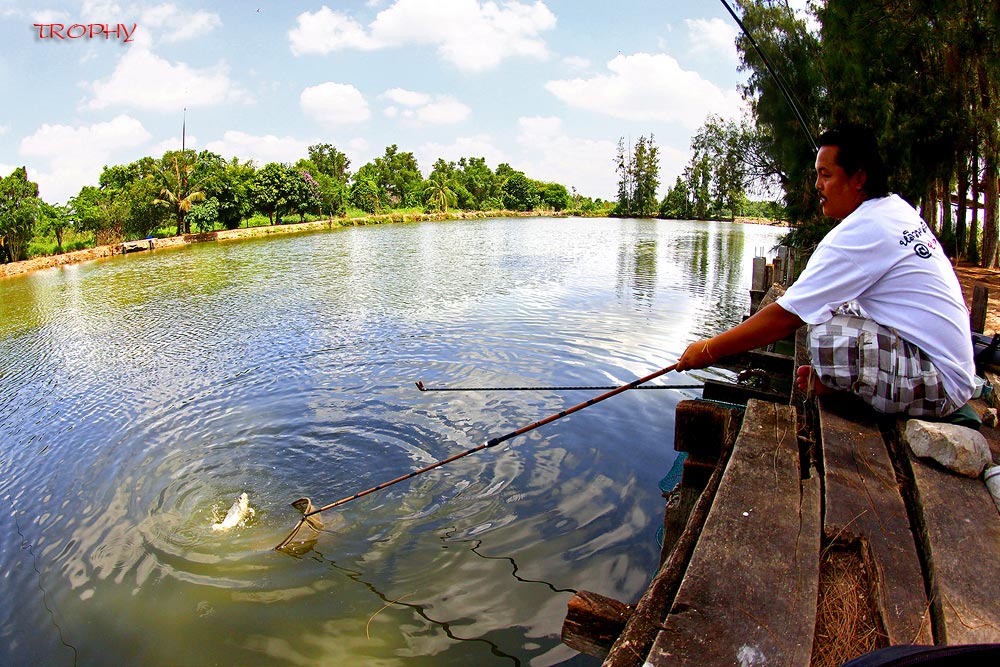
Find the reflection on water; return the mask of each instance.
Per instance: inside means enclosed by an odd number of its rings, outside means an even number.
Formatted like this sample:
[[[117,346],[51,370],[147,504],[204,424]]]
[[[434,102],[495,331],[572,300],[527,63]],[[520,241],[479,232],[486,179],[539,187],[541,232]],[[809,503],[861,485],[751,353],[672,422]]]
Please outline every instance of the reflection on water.
[[[643,589],[658,559],[654,535],[663,511],[657,482],[672,464],[673,407],[696,390],[629,392],[492,448],[324,513],[325,527],[313,550],[296,558],[272,550],[299,520],[289,502],[304,495],[323,505],[472,447],[585,400],[579,393],[493,391],[441,394],[419,392],[414,385],[488,387],[621,384],[671,363],[690,341],[736,323],[747,310],[751,248],[770,247],[781,230],[716,223],[619,220],[502,220],[357,228],[283,238],[198,245],[50,270],[0,281],[0,592],[8,603],[0,614],[0,664],[239,664],[504,665],[595,664],[559,644],[559,629],[571,591],[584,588],[631,602]],[[210,527],[243,491],[258,513],[248,525],[220,533]]]

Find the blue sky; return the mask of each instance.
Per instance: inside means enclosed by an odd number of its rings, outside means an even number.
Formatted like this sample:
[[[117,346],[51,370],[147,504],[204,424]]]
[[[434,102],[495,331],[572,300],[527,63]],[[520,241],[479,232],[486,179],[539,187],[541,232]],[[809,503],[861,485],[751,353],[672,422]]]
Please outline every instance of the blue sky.
[[[538,180],[559,182],[591,197],[615,198],[617,180],[613,160],[618,139],[653,134],[660,149],[661,196],[688,162],[690,141],[709,114],[738,118],[743,112],[734,40],[737,27],[718,0],[567,0],[478,2],[474,0],[329,0],[325,2],[256,0],[194,1],[0,0],[0,79],[5,100],[0,111],[0,175],[24,164],[47,202],[63,203],[84,185],[96,185],[101,168],[180,147],[185,110],[187,147],[258,162],[295,162],[313,143],[328,142],[349,155],[353,170],[382,153],[390,143],[414,154],[425,177],[437,158],[484,157],[492,169],[504,161]],[[72,25],[123,24],[131,34],[63,39],[36,25],[63,24],[62,35],[82,33]]]

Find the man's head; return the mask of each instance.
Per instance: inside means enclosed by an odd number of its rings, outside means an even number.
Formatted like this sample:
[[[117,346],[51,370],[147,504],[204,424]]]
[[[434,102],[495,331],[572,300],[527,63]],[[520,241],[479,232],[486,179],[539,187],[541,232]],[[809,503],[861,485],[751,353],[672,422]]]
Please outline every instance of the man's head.
[[[852,212],[865,200],[887,195],[886,171],[878,149],[877,141],[871,131],[861,125],[847,125],[825,131],[818,139],[819,149],[816,160],[817,179],[816,188],[820,195],[824,214],[841,220]]]

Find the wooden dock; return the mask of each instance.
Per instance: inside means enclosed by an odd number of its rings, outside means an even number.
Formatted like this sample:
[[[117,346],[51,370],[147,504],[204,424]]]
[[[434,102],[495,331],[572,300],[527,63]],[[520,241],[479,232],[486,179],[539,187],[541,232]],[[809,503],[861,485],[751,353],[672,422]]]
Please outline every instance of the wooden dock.
[[[778,391],[749,388],[743,397],[730,385],[721,396],[708,386],[703,400],[682,402],[677,407],[675,449],[686,454],[682,483],[666,497],[662,564],[639,601],[625,603],[583,590],[570,601],[563,629],[563,643],[583,653],[602,658],[605,667],[764,665],[819,667],[839,665],[864,653],[892,645],[953,645],[1000,643],[1000,514],[982,479],[964,477],[916,457],[899,441],[906,420],[878,414],[858,399],[838,396],[801,397],[784,388]],[[795,368],[791,357],[757,355],[752,364],[774,363],[773,372]],[[1000,461],[1000,432],[984,424],[981,431],[991,446],[994,461]],[[982,414],[988,406],[978,399],[972,405]]]

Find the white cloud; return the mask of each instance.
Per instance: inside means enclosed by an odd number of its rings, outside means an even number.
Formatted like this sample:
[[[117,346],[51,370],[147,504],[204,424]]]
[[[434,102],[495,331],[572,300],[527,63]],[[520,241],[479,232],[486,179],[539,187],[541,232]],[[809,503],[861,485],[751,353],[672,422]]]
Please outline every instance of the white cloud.
[[[561,119],[554,117],[523,117],[518,120],[518,144],[523,147],[528,160],[511,166],[523,171],[531,178],[542,181],[560,183],[569,189],[575,187],[581,195],[606,198],[613,196],[617,181],[613,163],[616,147],[613,141],[593,140],[567,136],[563,128]]]
[[[352,85],[330,82],[326,82],[304,89],[300,95],[300,105],[305,114],[326,125],[363,122],[369,119],[370,111],[367,103],[361,92]]]
[[[145,10],[137,22],[142,28],[144,32],[151,29],[161,31],[160,39],[167,44],[202,37],[223,24],[218,14],[206,11],[190,11],[182,10],[172,3],[155,5]]]
[[[546,89],[568,105],[632,121],[650,121],[676,123],[688,129],[697,129],[709,114],[716,114],[726,118],[738,117],[742,108],[742,99],[735,90],[725,91],[703,78],[696,72],[682,69],[674,58],[665,54],[638,53],[630,56],[619,55],[607,64],[609,73],[592,77],[550,81],[545,85]]]
[[[373,50],[380,47],[366,33],[361,25],[346,15],[332,11],[325,5],[313,13],[305,12],[297,17],[297,27],[288,32],[291,51],[295,56],[310,54],[325,54],[336,50],[347,49]]]
[[[141,146],[152,137],[139,120],[123,114],[108,121],[86,126],[53,125],[44,124],[34,133],[21,139],[19,154],[34,159],[33,163],[47,165],[43,167],[36,167],[41,198],[51,202],[63,202],[77,193],[83,184],[96,184],[104,164],[121,163],[111,159],[121,152]]]
[[[291,163],[308,156],[308,146],[317,142],[298,139],[290,136],[280,137],[273,135],[252,135],[239,131],[230,130],[225,132],[223,139],[209,142],[205,145],[205,149],[225,157],[238,156],[241,160],[252,159],[261,167],[270,162]]]
[[[425,93],[421,93],[400,88],[394,88],[386,91],[382,95],[392,101],[405,106],[418,106],[427,104],[431,101],[431,97]]]
[[[467,71],[480,71],[495,67],[506,57],[527,57],[543,59],[548,56],[548,48],[539,34],[555,27],[556,17],[541,0],[531,4],[514,1],[506,2],[501,6],[494,2],[481,3],[476,0],[397,0],[393,5],[379,12],[367,28],[348,15],[331,10],[325,6],[313,13],[305,12],[298,17],[298,26],[288,33],[293,55],[324,54],[343,49],[371,50],[384,48],[423,45],[435,47],[442,58],[459,69]]]
[[[94,96],[83,105],[85,109],[98,110],[110,107],[127,107],[172,113],[183,107],[212,106],[236,103],[245,103],[250,101],[249,95],[230,79],[228,66],[222,63],[206,68],[193,68],[182,62],[172,63],[141,47],[131,47],[119,61],[114,71],[108,78],[89,84]]]
[[[498,164],[510,161],[510,156],[502,149],[497,146],[490,135],[481,134],[465,137],[460,137],[451,143],[447,144],[428,142],[424,144],[414,152],[422,169],[428,174],[436,160],[440,158],[446,161],[456,161],[463,157],[483,157],[491,169],[495,169]]]
[[[577,56],[567,56],[562,59],[562,63],[566,66],[572,69],[587,69],[591,64],[590,60],[586,58]]]
[[[466,105],[449,97],[442,97],[416,110],[416,118],[419,122],[438,125],[460,123],[468,118],[472,110]]]
[[[734,65],[738,63],[738,53],[735,44],[738,28],[734,23],[718,18],[710,19],[691,19],[685,20],[692,43],[691,53],[700,59],[730,62]]]
[[[384,92],[381,96],[407,108],[401,109],[396,106],[389,106],[382,111],[386,118],[402,118],[415,124],[432,124],[441,125],[458,123],[467,119],[471,113],[471,108],[465,104],[449,96],[443,95],[432,95],[399,88],[394,88]]]

